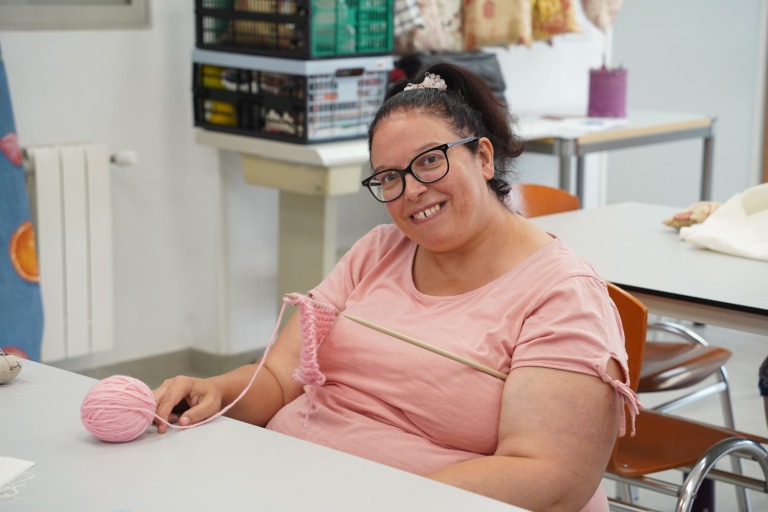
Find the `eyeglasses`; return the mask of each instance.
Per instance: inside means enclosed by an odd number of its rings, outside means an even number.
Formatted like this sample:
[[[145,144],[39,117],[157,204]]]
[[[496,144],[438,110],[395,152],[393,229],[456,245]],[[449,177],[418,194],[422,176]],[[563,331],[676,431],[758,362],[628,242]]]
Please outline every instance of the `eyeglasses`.
[[[380,171],[362,181],[362,185],[369,190],[376,200],[385,203],[396,200],[404,193],[406,184],[405,176],[411,173],[420,183],[429,184],[438,181],[448,174],[449,168],[449,161],[447,155],[447,150],[452,147],[478,141],[479,137],[471,137],[437,146],[418,154],[404,170],[392,169]]]

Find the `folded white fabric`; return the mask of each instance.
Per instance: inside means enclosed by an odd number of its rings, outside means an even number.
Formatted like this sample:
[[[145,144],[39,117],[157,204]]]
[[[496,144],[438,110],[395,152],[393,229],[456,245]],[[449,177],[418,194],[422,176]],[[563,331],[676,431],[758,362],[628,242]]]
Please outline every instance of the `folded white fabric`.
[[[768,261],[768,182],[748,189],[731,197],[702,223],[680,229],[680,236],[687,242],[699,247],[743,257]]]

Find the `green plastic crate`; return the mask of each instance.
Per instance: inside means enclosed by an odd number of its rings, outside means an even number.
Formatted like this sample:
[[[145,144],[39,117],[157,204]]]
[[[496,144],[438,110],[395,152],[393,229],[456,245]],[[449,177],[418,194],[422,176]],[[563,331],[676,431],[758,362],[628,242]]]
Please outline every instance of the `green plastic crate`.
[[[382,55],[391,54],[393,49],[393,0],[196,0],[196,46],[202,49],[297,59],[316,59],[363,55]]]

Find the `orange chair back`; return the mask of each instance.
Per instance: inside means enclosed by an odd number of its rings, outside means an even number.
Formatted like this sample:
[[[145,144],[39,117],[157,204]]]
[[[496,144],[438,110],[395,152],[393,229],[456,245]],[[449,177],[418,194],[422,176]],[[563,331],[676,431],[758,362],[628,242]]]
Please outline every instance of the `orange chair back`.
[[[579,209],[580,205],[578,197],[562,189],[536,184],[524,183],[517,186],[519,213],[527,218]]]
[[[633,296],[612,283],[608,283],[608,289],[609,295],[616,306],[621,318],[625,339],[625,348],[628,355],[628,369],[631,389],[637,392],[646,341],[648,310],[646,306]],[[615,470],[618,465],[618,448],[622,438],[617,438],[608,466],[608,471]],[[625,404],[626,436],[631,434],[631,418]]]
[[[637,391],[643,361],[646,338],[648,310],[646,306],[632,295],[612,283],[608,283],[609,295],[618,309],[622,322],[625,339],[625,346],[628,357],[628,365],[630,381],[630,386],[633,391]]]

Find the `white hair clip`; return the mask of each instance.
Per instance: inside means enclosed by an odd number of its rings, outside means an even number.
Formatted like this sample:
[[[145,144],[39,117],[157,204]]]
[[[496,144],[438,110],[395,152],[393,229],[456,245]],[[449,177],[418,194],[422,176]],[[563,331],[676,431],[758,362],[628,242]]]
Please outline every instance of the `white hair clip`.
[[[437,74],[427,73],[422,83],[418,84],[409,83],[403,90],[404,91],[414,90],[419,89],[426,89],[431,88],[441,90],[447,90],[447,86],[444,80]]]

